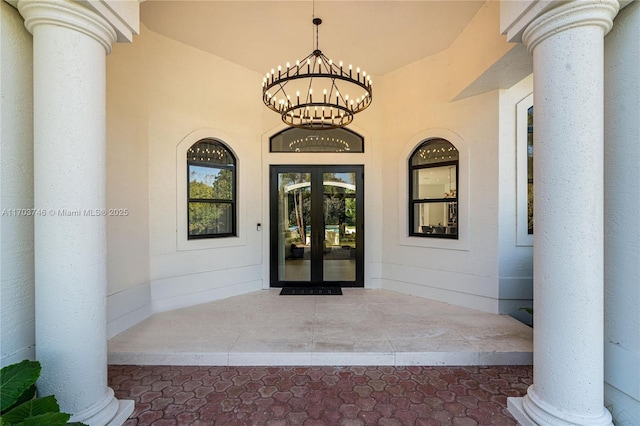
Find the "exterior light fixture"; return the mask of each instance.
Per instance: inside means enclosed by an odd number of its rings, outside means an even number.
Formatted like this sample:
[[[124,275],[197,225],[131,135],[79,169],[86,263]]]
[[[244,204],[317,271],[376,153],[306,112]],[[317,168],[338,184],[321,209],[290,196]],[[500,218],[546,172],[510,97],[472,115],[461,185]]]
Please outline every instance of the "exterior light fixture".
[[[345,127],[351,123],[355,114],[367,108],[372,100],[372,83],[370,75],[351,65],[343,66],[343,62],[335,63],[324,55],[318,47],[318,28],[322,21],[319,17],[312,20],[316,30],[316,48],[311,54],[293,64],[287,63],[285,67],[279,66],[267,73],[263,80],[263,101],[267,107],[281,115],[283,122],[292,127],[318,130]]]

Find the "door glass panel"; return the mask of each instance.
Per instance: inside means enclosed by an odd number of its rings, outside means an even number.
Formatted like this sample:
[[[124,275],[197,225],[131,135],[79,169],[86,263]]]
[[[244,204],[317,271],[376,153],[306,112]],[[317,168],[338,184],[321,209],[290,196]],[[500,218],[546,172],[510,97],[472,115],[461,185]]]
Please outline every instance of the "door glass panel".
[[[271,166],[270,195],[271,216],[270,225],[270,282],[273,287],[335,285],[350,287],[364,287],[363,241],[364,235],[362,223],[363,208],[362,185],[364,175],[362,166],[337,166],[308,165],[304,166]]]
[[[355,281],[356,275],[356,173],[323,173],[323,221],[324,225],[323,260],[323,267],[324,281]]]
[[[278,201],[278,281],[311,281],[311,173],[278,173],[278,188],[279,192]]]

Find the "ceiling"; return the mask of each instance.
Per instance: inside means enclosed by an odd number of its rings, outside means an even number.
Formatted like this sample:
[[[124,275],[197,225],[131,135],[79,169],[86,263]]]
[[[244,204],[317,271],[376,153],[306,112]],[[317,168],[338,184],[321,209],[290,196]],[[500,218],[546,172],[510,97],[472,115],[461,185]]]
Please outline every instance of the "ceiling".
[[[448,48],[483,4],[482,0],[463,1],[459,0],[384,1],[338,0],[317,1],[305,0],[272,1],[266,0],[249,1],[185,0],[147,0],[141,4],[141,21],[151,30],[204,51],[208,52],[262,74],[278,66],[304,58],[315,49],[315,33],[311,18],[315,15],[324,21],[319,27],[319,48],[333,61],[358,66],[372,75],[383,75],[405,65]]]

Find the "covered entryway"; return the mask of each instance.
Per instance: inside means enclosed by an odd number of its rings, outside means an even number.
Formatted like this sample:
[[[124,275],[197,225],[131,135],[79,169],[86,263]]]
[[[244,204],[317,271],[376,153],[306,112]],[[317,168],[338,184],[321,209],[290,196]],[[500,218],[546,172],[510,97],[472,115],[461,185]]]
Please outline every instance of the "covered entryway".
[[[270,180],[270,283],[271,287],[300,286],[319,286],[364,287],[363,243],[364,239],[363,212],[363,165],[330,166],[326,165],[288,165],[271,167]]]

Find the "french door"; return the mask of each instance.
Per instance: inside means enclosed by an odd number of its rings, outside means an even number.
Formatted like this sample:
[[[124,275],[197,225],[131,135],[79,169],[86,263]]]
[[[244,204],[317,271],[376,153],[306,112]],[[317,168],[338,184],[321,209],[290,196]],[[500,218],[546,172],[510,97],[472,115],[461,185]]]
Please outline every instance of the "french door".
[[[288,165],[284,166],[271,166],[270,181],[270,285],[274,287],[295,286],[320,286],[364,287],[364,269],[363,256],[364,250],[363,201],[363,166]]]

